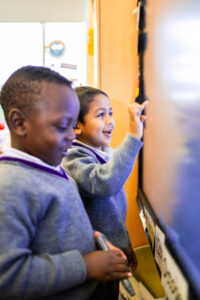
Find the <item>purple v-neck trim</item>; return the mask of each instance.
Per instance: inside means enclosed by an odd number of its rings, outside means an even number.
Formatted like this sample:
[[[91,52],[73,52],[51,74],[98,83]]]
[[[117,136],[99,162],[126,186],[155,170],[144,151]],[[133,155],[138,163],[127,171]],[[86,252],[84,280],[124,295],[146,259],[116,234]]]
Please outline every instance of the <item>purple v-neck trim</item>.
[[[62,174],[57,171],[52,169],[38,164],[33,162],[18,158],[12,157],[2,156],[4,157],[0,157],[0,161],[11,161],[20,162],[26,165],[42,170],[47,172],[64,178],[68,180],[69,180],[67,175],[63,168],[61,167]]]
[[[107,162],[99,155],[93,150],[90,148],[84,145],[80,144],[77,142],[72,142],[72,145],[77,146],[79,146],[85,148],[89,150],[93,153],[94,153],[95,157],[96,156],[100,163],[104,164],[105,163]]]

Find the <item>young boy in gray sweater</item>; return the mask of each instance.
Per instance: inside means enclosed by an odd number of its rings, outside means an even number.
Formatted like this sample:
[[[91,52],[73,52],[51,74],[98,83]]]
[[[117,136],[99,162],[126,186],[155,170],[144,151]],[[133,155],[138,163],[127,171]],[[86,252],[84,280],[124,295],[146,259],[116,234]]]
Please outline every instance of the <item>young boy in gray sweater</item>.
[[[83,205],[75,183],[59,164],[66,154],[75,136],[74,129],[79,112],[79,102],[76,94],[72,88],[70,82],[59,74],[47,68],[28,66],[15,71],[4,85],[1,92],[1,103],[11,135],[11,148],[7,149],[0,157],[0,172],[1,176],[0,185],[0,299],[19,299],[62,300],[107,299],[103,289],[99,289],[98,282],[131,277],[130,270],[124,257],[119,249],[108,251],[96,251],[94,239],[94,232]]]
[[[132,170],[135,162],[136,157],[142,145],[141,139],[143,134],[143,123],[145,116],[141,114],[148,103],[146,100],[142,105],[136,103],[130,104],[129,111],[129,132],[119,147],[112,151],[109,145],[112,134],[115,124],[112,114],[112,110],[109,99],[106,93],[98,89],[90,87],[84,86],[75,89],[79,98],[80,104],[80,111],[75,131],[77,138],[72,144],[72,148],[69,151],[68,155],[63,161],[63,165],[74,179],[77,183],[88,214],[92,224],[98,230],[104,233],[109,240],[115,245],[125,251],[128,257],[133,272],[136,267],[137,261],[133,253],[125,223],[127,211],[127,202],[124,189],[124,185]]]

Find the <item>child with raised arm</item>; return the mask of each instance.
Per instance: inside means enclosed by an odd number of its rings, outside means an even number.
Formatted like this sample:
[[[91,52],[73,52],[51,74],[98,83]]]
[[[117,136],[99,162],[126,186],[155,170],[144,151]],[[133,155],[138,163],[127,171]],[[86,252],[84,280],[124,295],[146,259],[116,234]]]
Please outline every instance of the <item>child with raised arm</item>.
[[[125,223],[127,212],[127,202],[124,189],[124,185],[132,170],[135,162],[136,157],[142,145],[141,139],[143,134],[143,122],[146,117],[140,114],[148,103],[146,100],[142,105],[134,103],[129,106],[129,132],[119,147],[112,151],[109,145],[112,134],[115,124],[112,114],[112,108],[107,94],[99,89],[85,86],[75,89],[79,98],[80,104],[80,111],[75,131],[77,138],[72,144],[73,146],[69,151],[68,155],[63,161],[63,165],[74,179],[77,183],[88,214],[92,224],[98,230],[104,233],[109,240],[115,245],[125,251],[128,257],[132,272],[136,267],[137,261],[131,246]]]
[[[1,89],[1,103],[11,135],[11,148],[7,149],[0,157],[0,172],[1,176],[0,185],[0,299],[19,299],[62,300],[107,299],[102,288],[100,290],[97,281],[101,282],[114,279],[130,278],[130,270],[125,259],[119,249],[107,252],[103,251],[95,251],[94,232],[83,205],[75,183],[60,165],[61,161],[66,154],[74,138],[74,128],[79,112],[79,102],[76,94],[72,88],[70,82],[59,74],[47,68],[41,67],[26,66],[14,72]]]

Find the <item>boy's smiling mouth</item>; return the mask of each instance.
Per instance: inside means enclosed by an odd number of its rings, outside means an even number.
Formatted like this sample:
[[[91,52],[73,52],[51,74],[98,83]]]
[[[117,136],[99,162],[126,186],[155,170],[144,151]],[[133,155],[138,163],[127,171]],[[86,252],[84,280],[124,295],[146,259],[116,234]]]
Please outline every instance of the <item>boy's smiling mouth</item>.
[[[110,130],[105,130],[104,129],[103,134],[108,135],[110,136],[112,133],[112,129],[108,129]]]

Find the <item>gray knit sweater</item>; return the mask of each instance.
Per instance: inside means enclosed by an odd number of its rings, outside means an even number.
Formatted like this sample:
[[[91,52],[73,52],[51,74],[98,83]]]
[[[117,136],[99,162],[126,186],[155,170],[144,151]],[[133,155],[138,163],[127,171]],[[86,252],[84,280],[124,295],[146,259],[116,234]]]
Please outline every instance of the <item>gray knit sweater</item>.
[[[86,268],[82,256],[87,253],[94,251],[93,231],[75,184],[71,178],[66,175],[65,171],[61,174],[51,169],[38,165],[34,163],[15,158],[10,158],[0,157],[0,173],[1,177],[0,182],[0,299],[20,299],[73,300],[78,300],[87,299],[93,292],[97,283],[90,281],[86,281]]]
[[[97,153],[94,148],[90,148],[82,143],[74,143],[73,147],[69,150],[68,155],[64,160],[62,165],[64,166],[77,183],[88,214],[94,229],[104,233],[113,244],[122,249],[126,248],[129,244],[129,240],[125,224],[127,211],[127,202],[124,189],[124,185],[132,170],[135,162],[136,157],[143,143],[128,133],[121,145],[114,150],[111,158],[106,162],[104,157]]]

